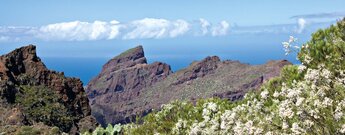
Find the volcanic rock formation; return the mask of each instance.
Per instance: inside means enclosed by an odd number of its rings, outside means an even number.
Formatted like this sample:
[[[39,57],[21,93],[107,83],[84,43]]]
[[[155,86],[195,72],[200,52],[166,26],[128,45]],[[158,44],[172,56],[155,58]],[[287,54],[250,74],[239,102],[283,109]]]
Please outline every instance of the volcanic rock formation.
[[[169,65],[159,62],[148,64],[147,63],[142,46],[137,47],[129,50],[112,59],[104,65],[100,74],[89,83],[86,90],[89,98],[93,116],[102,124],[113,123],[124,123],[131,122],[135,116],[141,116],[146,114],[153,109],[159,109],[161,105],[176,100],[195,100],[201,98],[214,97],[227,98],[231,100],[241,99],[247,91],[256,89],[266,80],[273,77],[278,76],[282,67],[291,63],[285,60],[275,61],[271,61],[262,65],[253,65],[243,64],[237,61],[222,61],[216,56],[208,57],[200,61],[194,62],[188,67],[173,74]]]
[[[147,64],[147,60],[144,56],[144,52],[142,46],[138,46],[123,53],[107,62],[103,67],[101,73],[88,84],[87,91],[92,109],[93,114],[98,120],[101,124],[109,123],[120,120],[124,121],[125,116],[123,111],[119,111],[122,106],[126,106],[129,102],[136,98],[143,92],[142,89],[150,86],[159,81],[165,79],[168,75],[172,73],[170,66],[164,63],[156,62],[151,64]],[[113,112],[113,108],[117,108],[118,111]],[[119,106],[112,106],[115,104]]]
[[[88,100],[84,91],[82,82],[76,78],[65,77],[64,73],[48,70],[44,64],[36,54],[36,46],[30,45],[15,50],[5,55],[0,56],[0,112],[2,116],[0,118],[0,127],[8,125],[30,125],[41,122],[49,126],[57,126],[60,130],[74,134],[81,130],[79,121],[83,119],[87,119],[92,121],[90,108],[88,104]],[[88,126],[83,124],[83,127],[94,127],[92,124]]]

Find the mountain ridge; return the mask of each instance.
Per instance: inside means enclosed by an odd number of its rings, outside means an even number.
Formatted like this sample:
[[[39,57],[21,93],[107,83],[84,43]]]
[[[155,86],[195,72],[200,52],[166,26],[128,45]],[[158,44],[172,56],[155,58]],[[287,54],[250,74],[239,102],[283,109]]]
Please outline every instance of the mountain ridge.
[[[122,53],[110,60],[104,65],[100,74],[93,79],[87,86],[86,91],[90,100],[93,115],[101,124],[112,123],[127,123],[132,121],[137,115],[142,116],[155,109],[159,109],[160,105],[168,103],[174,100],[194,100],[199,98],[212,97],[228,98],[236,100],[241,99],[245,93],[251,89],[256,89],[266,80],[273,77],[278,76],[281,68],[286,65],[292,64],[285,60],[268,62],[262,65],[253,65],[243,64],[238,61],[232,61],[228,60],[222,61],[216,56],[209,56],[202,60],[193,62],[185,68],[172,73],[170,65],[158,61],[148,65],[144,53],[143,46],[138,46]],[[237,93],[237,96],[231,93],[233,92]],[[196,89],[202,89],[201,91]]]

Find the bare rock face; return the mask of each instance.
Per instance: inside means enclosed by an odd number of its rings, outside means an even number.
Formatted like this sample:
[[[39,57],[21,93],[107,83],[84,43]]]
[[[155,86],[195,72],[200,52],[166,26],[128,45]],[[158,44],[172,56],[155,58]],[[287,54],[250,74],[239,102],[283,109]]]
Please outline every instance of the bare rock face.
[[[36,95],[36,92],[45,92],[53,94],[46,97],[37,97],[39,98],[44,98],[38,100],[44,103],[40,103],[34,104],[40,108],[46,107],[48,108],[55,103],[59,103],[64,110],[66,116],[70,116],[71,120],[65,120],[64,122],[69,124],[59,127],[61,125],[54,125],[61,118],[56,118],[46,119],[49,126],[57,126],[65,132],[69,132],[73,126],[78,132],[77,122],[81,119],[92,114],[88,104],[88,100],[84,93],[83,85],[80,79],[65,77],[63,73],[50,70],[49,71],[40,59],[36,54],[36,46],[30,45],[15,50],[5,55],[0,56],[0,95],[3,106],[5,103],[9,107],[15,106],[16,103],[26,117],[27,121],[22,123],[29,124],[42,121],[35,121],[40,119],[30,115],[36,113],[40,114],[44,112],[34,110],[34,106],[29,107],[35,99],[29,100],[27,96],[30,94]],[[14,116],[21,116],[19,113]],[[41,91],[36,91],[38,87]],[[48,111],[46,116],[50,116]]]
[[[250,90],[254,90],[260,87],[263,82],[271,78],[279,75],[282,67],[291,63],[285,60],[279,61],[271,61],[265,64],[253,66],[230,60],[222,61],[216,56],[211,56],[199,61],[193,62],[189,67],[180,70],[174,73],[170,70],[170,66],[166,64],[158,62],[151,64],[147,64],[142,47],[140,46],[129,50],[112,59],[104,65],[101,73],[88,84],[87,91],[89,97],[92,110],[92,114],[96,117],[97,121],[104,125],[108,123],[124,123],[131,122],[137,116],[141,116],[145,115],[154,109],[160,109],[161,104],[166,104],[175,100],[194,100],[202,98],[215,97],[226,98],[230,100],[237,100],[242,98],[244,94]]]
[[[93,115],[96,117],[99,122],[103,124],[107,123],[120,122],[128,121],[125,116],[121,115],[127,113],[128,110],[121,109],[121,107],[137,97],[143,92],[142,89],[150,86],[159,81],[165,79],[168,75],[172,73],[170,66],[164,63],[156,62],[151,64],[147,64],[146,58],[144,56],[144,52],[142,46],[137,47],[129,50],[112,59],[105,64],[101,72],[97,77],[90,81],[87,87],[87,94],[88,94]]]

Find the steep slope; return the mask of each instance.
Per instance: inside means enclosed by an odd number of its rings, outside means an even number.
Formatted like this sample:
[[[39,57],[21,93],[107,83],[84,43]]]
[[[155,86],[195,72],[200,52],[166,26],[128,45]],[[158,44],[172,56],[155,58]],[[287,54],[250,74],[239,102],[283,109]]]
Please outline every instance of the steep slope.
[[[232,100],[236,100],[242,98],[244,94],[249,90],[258,88],[264,81],[274,76],[278,76],[282,67],[291,63],[285,60],[279,61],[271,61],[263,65],[252,66],[247,64],[243,64],[237,61],[222,61],[216,56],[208,57],[203,60],[198,62],[194,62],[188,67],[172,74],[169,65],[157,62],[152,64],[147,64],[142,47],[140,46],[123,53],[109,61],[103,68],[101,73],[94,79],[90,83],[87,88],[87,92],[91,103],[92,112],[99,122],[103,124],[110,123],[124,123],[129,122],[137,115],[144,115],[154,109],[158,109],[163,104],[169,103],[174,100],[194,100],[200,98],[212,97],[215,96]]]
[[[36,54],[36,46],[30,45],[15,50],[5,55],[0,56],[0,86],[1,108],[6,108],[1,110],[3,114],[1,118],[0,126],[13,125],[19,126],[22,125],[32,125],[36,123],[41,122],[49,126],[56,126],[61,130],[73,134],[81,130],[80,128],[87,125],[80,125],[79,121],[86,121],[84,120],[92,121],[90,114],[90,108],[88,104],[88,100],[86,96],[84,96],[84,91],[82,83],[79,79],[66,77],[61,73],[54,71],[48,70]],[[11,111],[5,109],[11,109]]]

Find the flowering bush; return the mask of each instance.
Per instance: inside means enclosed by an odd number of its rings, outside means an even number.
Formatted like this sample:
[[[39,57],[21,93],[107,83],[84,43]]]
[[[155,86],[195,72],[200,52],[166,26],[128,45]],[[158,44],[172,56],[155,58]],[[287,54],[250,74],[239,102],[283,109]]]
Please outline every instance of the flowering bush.
[[[147,116],[143,118],[142,123],[138,124],[129,124],[124,126],[124,130],[125,134],[153,134],[157,133],[168,134],[188,134],[191,126],[197,121],[203,121],[204,119],[211,120],[214,118],[217,112],[223,112],[229,109],[237,105],[235,104],[229,104],[229,102],[225,100],[215,99],[206,99],[204,100],[199,100],[195,105],[190,102],[182,102],[176,101],[166,105],[162,105],[161,110],[157,112],[148,114]],[[207,124],[206,122],[203,124]]]

